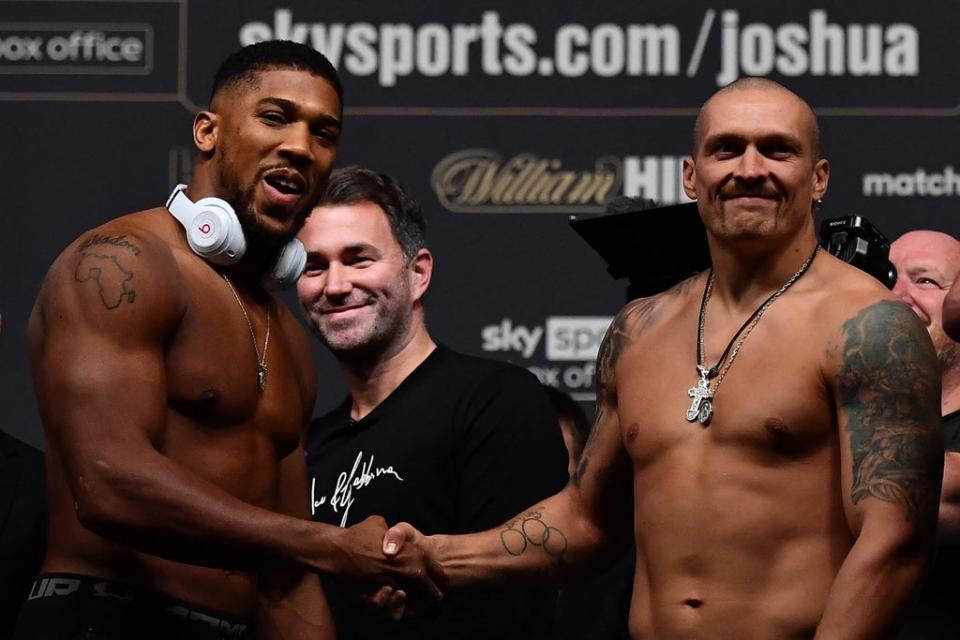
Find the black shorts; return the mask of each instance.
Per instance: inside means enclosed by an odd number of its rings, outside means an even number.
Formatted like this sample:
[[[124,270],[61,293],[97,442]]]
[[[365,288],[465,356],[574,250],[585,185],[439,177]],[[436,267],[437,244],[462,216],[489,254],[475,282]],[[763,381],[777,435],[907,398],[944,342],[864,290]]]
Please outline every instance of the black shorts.
[[[13,640],[239,640],[247,637],[245,622],[214,611],[99,578],[75,574],[43,573],[36,578],[27,601],[21,606]]]

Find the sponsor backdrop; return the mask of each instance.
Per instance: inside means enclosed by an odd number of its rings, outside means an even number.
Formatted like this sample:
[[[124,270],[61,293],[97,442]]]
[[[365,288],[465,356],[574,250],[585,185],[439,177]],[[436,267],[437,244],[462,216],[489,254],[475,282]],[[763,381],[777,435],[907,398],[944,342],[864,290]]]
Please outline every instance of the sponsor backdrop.
[[[278,37],[305,42],[326,53],[342,72],[346,93],[346,121],[338,164],[361,163],[393,174],[415,191],[426,211],[438,267],[427,302],[428,321],[435,337],[461,350],[515,361],[588,403],[594,391],[594,356],[606,325],[623,301],[625,284],[609,279],[602,260],[568,227],[568,216],[598,213],[614,195],[643,195],[667,204],[684,202],[678,176],[697,108],[713,90],[745,74],[780,79],[810,101],[821,117],[825,152],[834,170],[822,216],[866,215],[892,238],[913,227],[958,232],[960,100],[956,33],[960,32],[960,4],[954,1],[832,0],[817,3],[608,1],[440,2],[195,1],[194,0],[0,1],[0,140],[3,162],[0,376],[3,428],[37,445],[43,441],[28,371],[24,336],[27,318],[42,276],[59,251],[79,233],[114,216],[162,204],[172,185],[190,175],[192,114],[205,103],[216,64],[240,45]],[[321,385],[317,410],[328,408],[345,392],[331,358],[317,349]]]

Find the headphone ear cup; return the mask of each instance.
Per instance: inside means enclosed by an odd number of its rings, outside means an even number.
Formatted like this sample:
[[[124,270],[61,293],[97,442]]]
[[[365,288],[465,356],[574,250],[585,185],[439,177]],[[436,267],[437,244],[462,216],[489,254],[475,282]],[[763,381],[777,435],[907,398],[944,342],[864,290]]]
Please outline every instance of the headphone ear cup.
[[[239,221],[232,207],[224,200],[213,197],[199,199],[194,205],[197,212],[187,230],[187,240],[191,247],[197,254],[211,262],[221,265],[228,265],[236,262],[244,255],[246,247],[245,237]]]
[[[307,254],[304,246],[299,239],[294,238],[283,247],[272,270],[263,280],[263,285],[267,288],[272,290],[288,288],[293,285],[302,274],[306,266]]]

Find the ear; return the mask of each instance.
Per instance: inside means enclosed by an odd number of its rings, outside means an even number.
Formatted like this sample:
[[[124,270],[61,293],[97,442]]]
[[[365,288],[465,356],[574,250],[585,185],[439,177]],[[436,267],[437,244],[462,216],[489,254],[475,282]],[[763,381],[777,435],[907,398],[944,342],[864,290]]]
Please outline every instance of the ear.
[[[686,194],[690,199],[695,200],[697,199],[696,187],[695,181],[696,177],[695,169],[695,165],[693,157],[688,155],[683,158],[682,168],[683,178],[683,187]]]
[[[825,195],[829,179],[830,169],[829,162],[822,158],[815,163],[813,174],[813,199],[821,199]]]
[[[195,117],[193,125],[193,133],[194,143],[196,147],[201,153],[209,155],[215,151],[218,135],[220,115],[210,111],[199,111]]]
[[[425,248],[419,250],[410,262],[409,271],[412,292],[414,301],[419,301],[424,295],[429,286],[432,275],[433,259],[432,254]]]

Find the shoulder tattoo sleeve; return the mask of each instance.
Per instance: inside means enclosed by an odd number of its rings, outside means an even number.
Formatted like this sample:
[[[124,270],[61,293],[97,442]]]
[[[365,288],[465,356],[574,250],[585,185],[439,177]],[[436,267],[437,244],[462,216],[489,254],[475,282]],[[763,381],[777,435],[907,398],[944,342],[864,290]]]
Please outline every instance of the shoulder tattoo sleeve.
[[[849,435],[853,477],[851,498],[854,504],[867,497],[904,505],[910,518],[936,506],[936,498],[940,483],[938,470],[942,459],[942,446],[938,435],[939,417],[939,367],[927,333],[909,308],[898,302],[884,301],[865,308],[843,325],[842,359],[838,382],[841,411],[845,413],[845,430]]]

